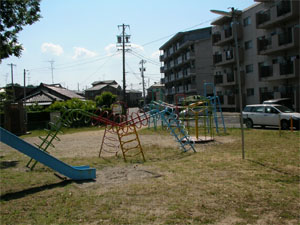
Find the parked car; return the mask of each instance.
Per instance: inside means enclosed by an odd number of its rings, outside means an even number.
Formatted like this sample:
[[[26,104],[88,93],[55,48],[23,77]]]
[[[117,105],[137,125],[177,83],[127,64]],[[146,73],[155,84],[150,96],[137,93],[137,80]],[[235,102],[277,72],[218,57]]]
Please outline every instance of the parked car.
[[[195,117],[196,114],[198,114],[198,116],[203,115],[203,111],[206,110],[202,107],[203,108],[199,107],[195,107],[197,108],[188,108],[184,110],[182,110],[179,114],[179,116],[184,117]]]
[[[282,129],[289,129],[291,124],[290,119],[294,120],[293,121],[293,126],[297,129],[299,129],[300,121],[300,113],[295,112],[287,107],[282,105],[276,104],[257,104],[255,105],[248,105],[244,108],[243,113],[243,120],[246,125],[247,128],[251,128],[255,125],[259,125],[263,127],[266,126],[279,126],[279,123]]]

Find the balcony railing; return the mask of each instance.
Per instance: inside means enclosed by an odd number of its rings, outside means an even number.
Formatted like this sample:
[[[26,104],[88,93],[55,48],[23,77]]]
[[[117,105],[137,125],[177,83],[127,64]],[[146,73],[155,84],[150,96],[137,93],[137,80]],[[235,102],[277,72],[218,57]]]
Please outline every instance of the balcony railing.
[[[214,79],[215,77],[215,84],[222,84],[223,82],[223,75],[215,75]]]
[[[294,66],[293,62],[290,61],[286,63],[283,63],[279,65],[280,75],[284,75],[293,74],[294,72]]]
[[[216,64],[220,62],[222,62],[222,54],[216,54],[213,56],[214,62],[214,64]]]
[[[164,73],[164,66],[163,66],[161,67],[160,68],[160,73]]]
[[[263,24],[264,23],[268,21],[270,21],[271,17],[270,10],[265,11],[259,12],[257,14],[257,25]]]
[[[271,48],[272,44],[272,40],[271,37],[266,38],[262,37],[264,38],[258,38],[257,42],[258,44],[258,51],[262,51],[267,50],[270,48]]]
[[[287,44],[292,43],[293,39],[292,35],[292,31],[290,28],[289,31],[282,33],[278,35],[278,43],[280,45],[278,46],[283,45]]]
[[[224,30],[225,36],[225,38],[228,38],[232,36],[232,28],[229,28]]]
[[[228,95],[227,98],[229,106],[230,105],[235,105],[235,95]]]
[[[260,76],[261,78],[268,77],[272,76],[272,67],[270,66],[260,66],[259,69]]]
[[[164,61],[164,54],[162,55],[160,55],[160,60],[161,62]]]
[[[234,73],[228,73],[227,76],[227,81],[228,83],[233,82],[235,81],[234,77]]]
[[[265,29],[274,28],[281,24],[282,24],[291,20],[291,19],[295,19],[299,18],[299,6],[300,2],[297,0],[279,0],[274,4],[270,4],[270,5],[267,11],[261,12],[256,13],[256,25],[258,29]],[[272,1],[275,2],[274,0]]]
[[[282,2],[281,0],[277,6],[277,15],[278,17],[291,12],[291,2],[289,1],[283,0]]]
[[[231,60],[235,57],[234,56],[233,50],[227,50],[225,53],[226,58],[225,56],[226,60]]]
[[[221,34],[219,33],[214,34],[212,36],[212,40],[213,44],[218,42],[221,41]]]

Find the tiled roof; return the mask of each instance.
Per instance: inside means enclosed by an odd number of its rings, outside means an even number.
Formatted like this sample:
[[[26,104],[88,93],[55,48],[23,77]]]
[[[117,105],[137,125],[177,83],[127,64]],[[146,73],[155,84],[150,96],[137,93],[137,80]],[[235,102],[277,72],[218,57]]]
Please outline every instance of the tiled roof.
[[[34,94],[27,97],[26,98],[26,103],[45,102],[52,102],[56,101],[60,101],[64,100],[60,98],[51,94],[43,92],[43,91],[39,92],[38,94],[38,92]]]
[[[92,86],[95,86],[101,84],[108,84],[113,85],[118,83],[114,80],[106,80],[104,81],[96,81],[92,83]]]
[[[116,84],[98,84],[100,85],[96,85],[90,88],[85,90],[86,91],[94,91],[103,89],[103,88],[108,86],[112,87],[116,89],[120,87],[120,85]]]
[[[52,85],[42,84],[44,86],[52,90],[53,91],[54,91],[71,99],[72,98],[84,99],[85,98],[81,96],[72,91],[68,90],[68,89]]]

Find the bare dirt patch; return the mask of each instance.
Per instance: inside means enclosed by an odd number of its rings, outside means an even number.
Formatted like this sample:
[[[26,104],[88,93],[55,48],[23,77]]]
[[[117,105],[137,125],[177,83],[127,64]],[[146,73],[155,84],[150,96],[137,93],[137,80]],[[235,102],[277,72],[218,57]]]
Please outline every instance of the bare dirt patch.
[[[98,131],[94,131],[82,132],[70,134],[59,135],[60,141],[53,141],[55,148],[49,147],[48,152],[52,155],[59,158],[86,157],[98,157],[102,140],[104,134],[104,130],[100,130]],[[160,146],[162,148],[178,148],[178,151],[180,151],[179,146],[174,137],[170,135],[139,135],[142,147],[148,147],[154,145]],[[237,140],[226,136],[225,136],[215,136],[214,141],[206,143],[194,145],[197,151],[203,151],[206,145],[216,144],[231,143]],[[106,157],[110,156],[115,155],[115,151],[120,150],[117,148],[110,148],[109,151],[105,151],[105,147],[103,152],[102,150],[101,156]],[[40,144],[41,140],[37,137],[25,137],[25,141],[32,144]],[[0,143],[1,155],[8,151],[12,151],[10,147],[4,144]],[[113,144],[118,145],[115,141]]]

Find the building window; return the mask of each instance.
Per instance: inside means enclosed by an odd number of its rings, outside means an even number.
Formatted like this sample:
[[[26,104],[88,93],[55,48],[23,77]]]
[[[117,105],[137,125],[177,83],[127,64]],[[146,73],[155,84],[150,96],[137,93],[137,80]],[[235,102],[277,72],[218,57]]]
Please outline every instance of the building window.
[[[253,64],[250,64],[245,66],[246,73],[250,73],[253,72]]]
[[[253,46],[252,40],[248,40],[250,41],[246,41],[245,44],[245,49],[248,50],[246,49],[251,49]]]
[[[243,23],[244,27],[245,27],[251,24],[251,17],[249,16],[250,17],[246,17],[243,21]]]
[[[246,90],[247,92],[247,96],[254,96],[254,88],[250,88]]]

